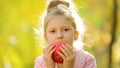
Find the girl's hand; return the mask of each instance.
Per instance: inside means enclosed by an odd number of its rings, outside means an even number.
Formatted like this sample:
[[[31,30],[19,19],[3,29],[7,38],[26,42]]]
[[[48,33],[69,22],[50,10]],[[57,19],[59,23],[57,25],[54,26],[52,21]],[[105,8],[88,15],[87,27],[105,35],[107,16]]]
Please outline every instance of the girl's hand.
[[[51,44],[44,48],[43,55],[44,59],[46,63],[47,68],[55,68],[55,64],[53,60],[52,59],[52,53],[56,50],[52,48],[54,47],[52,46],[54,46],[52,42]]]
[[[73,51],[73,47],[68,44],[64,45],[61,47],[61,51],[64,53],[59,53],[61,52],[57,53],[62,57],[64,61],[62,66],[64,66],[61,68],[74,68],[75,58],[76,54],[74,50]]]

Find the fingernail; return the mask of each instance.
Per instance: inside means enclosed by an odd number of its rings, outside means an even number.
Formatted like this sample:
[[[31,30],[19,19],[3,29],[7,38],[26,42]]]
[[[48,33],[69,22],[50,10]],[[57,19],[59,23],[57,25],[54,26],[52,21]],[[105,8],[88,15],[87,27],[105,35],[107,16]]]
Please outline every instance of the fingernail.
[[[57,53],[60,54],[60,52]]]
[[[59,48],[62,49],[62,47]]]
[[[64,44],[62,44],[62,47],[64,47]]]

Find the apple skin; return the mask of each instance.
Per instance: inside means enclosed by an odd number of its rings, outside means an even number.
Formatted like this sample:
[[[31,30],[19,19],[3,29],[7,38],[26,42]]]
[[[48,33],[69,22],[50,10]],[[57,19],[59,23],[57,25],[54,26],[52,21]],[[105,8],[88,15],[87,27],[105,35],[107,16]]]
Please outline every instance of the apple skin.
[[[62,65],[63,61],[63,58],[59,56],[58,52],[64,53],[60,50],[61,45],[65,45],[65,42],[61,41],[57,42],[55,42],[53,49],[55,49],[55,50],[52,55],[52,57],[53,61],[57,63],[61,63]]]

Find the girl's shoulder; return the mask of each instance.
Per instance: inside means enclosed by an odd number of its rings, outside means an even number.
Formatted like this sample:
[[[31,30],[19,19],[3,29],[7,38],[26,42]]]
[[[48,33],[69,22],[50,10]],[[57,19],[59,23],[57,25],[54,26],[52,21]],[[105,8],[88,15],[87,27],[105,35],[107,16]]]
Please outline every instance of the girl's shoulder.
[[[75,51],[78,53],[76,54],[86,59],[94,59],[94,56],[90,53],[86,51],[85,51],[82,49]]]
[[[44,62],[44,59],[42,54],[41,56],[39,56],[35,58],[35,62],[40,63],[40,62]]]
[[[76,53],[76,57],[75,68],[81,67],[82,68],[84,67],[91,68],[91,66],[94,68],[96,67],[96,62],[94,56],[88,52],[81,49],[79,50],[77,50]]]
[[[35,62],[35,67],[34,68],[44,67],[45,66],[45,62],[43,56],[43,55],[36,57]]]

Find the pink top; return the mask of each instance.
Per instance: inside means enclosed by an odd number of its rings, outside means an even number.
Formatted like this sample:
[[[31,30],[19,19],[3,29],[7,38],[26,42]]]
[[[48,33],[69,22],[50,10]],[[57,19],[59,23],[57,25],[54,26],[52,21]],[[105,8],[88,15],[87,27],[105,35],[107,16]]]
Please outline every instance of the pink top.
[[[74,68],[96,68],[96,63],[95,59],[91,54],[87,52],[82,50],[79,50],[75,52],[77,53],[76,56]],[[35,65],[34,68],[46,68],[46,66],[43,56],[38,56],[40,57],[37,57],[35,61]],[[57,66],[54,68],[59,68]]]

